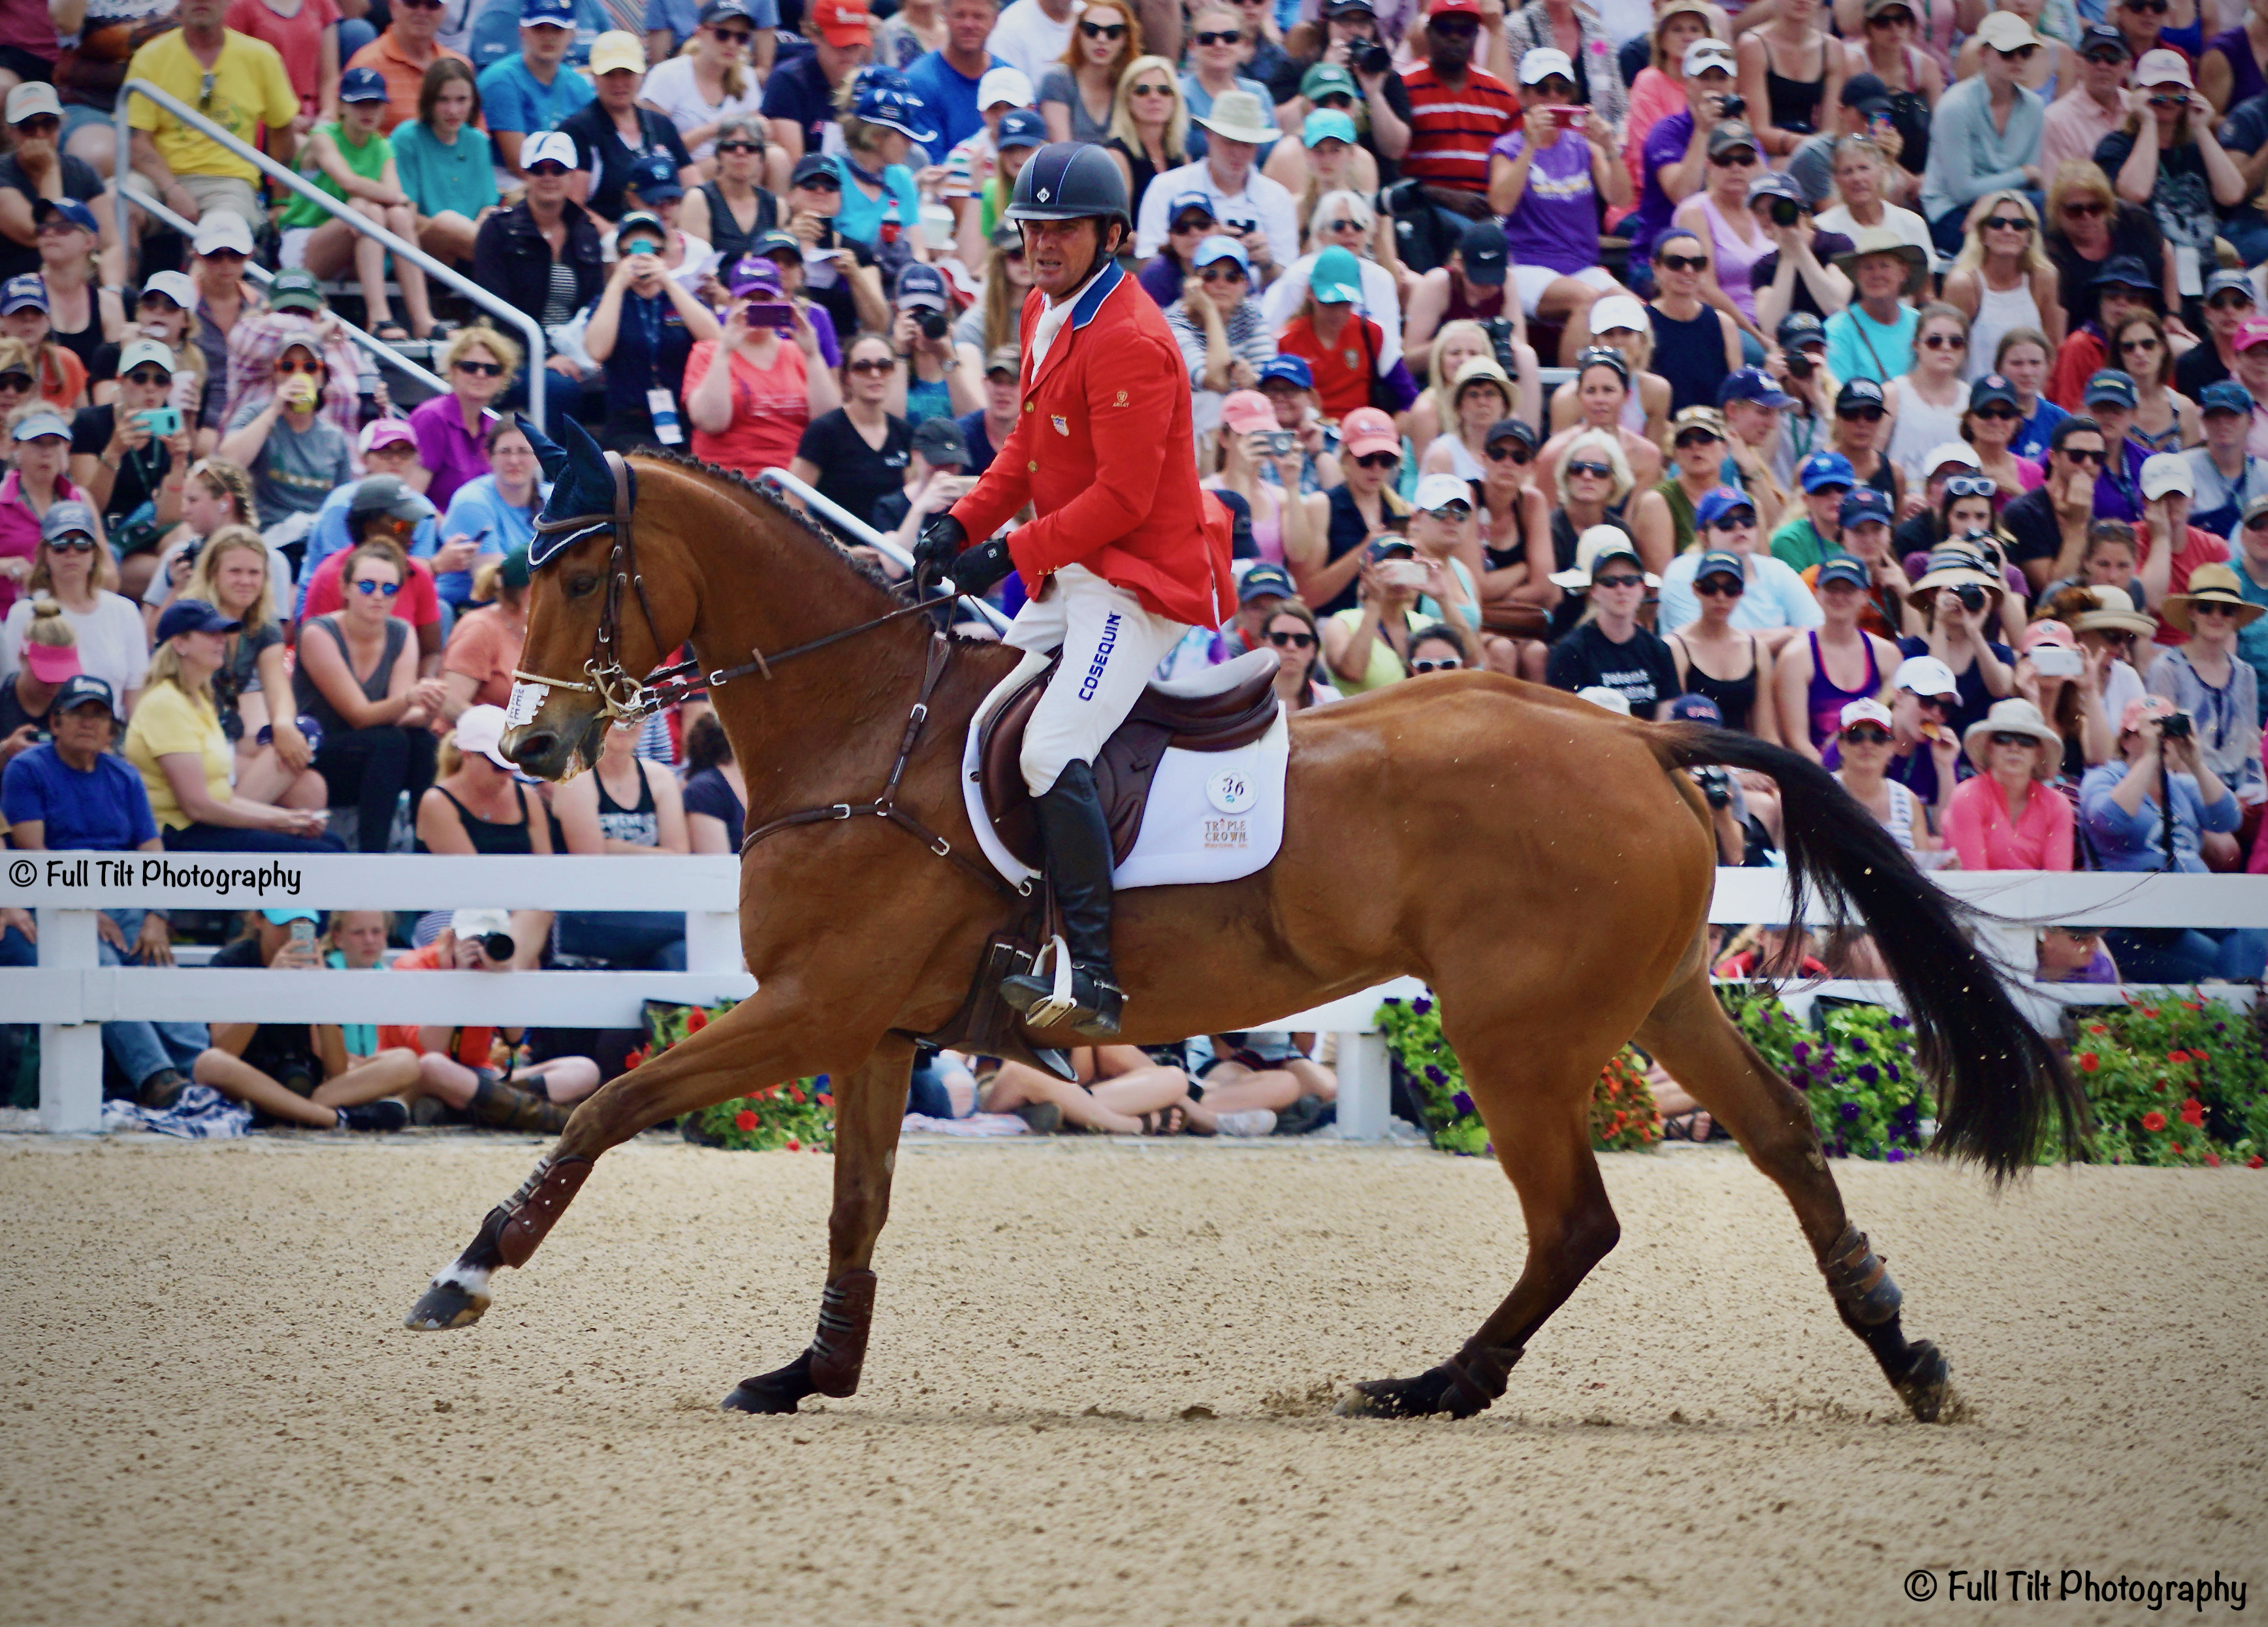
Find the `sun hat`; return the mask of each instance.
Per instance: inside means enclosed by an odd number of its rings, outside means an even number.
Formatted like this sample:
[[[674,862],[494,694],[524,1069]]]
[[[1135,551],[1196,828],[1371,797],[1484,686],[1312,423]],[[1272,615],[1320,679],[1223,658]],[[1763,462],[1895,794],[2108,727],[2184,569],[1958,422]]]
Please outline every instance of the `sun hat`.
[[[2036,705],[2029,699],[2013,696],[1994,702],[1984,718],[1969,725],[1962,736],[1964,753],[1981,776],[1989,773],[1985,753],[1993,733],[2021,733],[2029,735],[2036,744],[2032,777],[2038,779],[2051,778],[2059,767],[2065,741],[2044,720]]]
[[[1514,394],[1511,380],[1501,366],[1492,357],[1482,356],[1470,358],[1460,366],[1452,385],[1451,400],[1460,402],[1467,387],[1476,382],[1490,382],[1498,387],[1507,402],[1511,402]],[[1619,353],[1616,353],[1616,360],[1620,361]]]
[[[784,293],[777,264],[766,256],[752,253],[744,253],[728,265],[722,278],[729,295],[736,298],[757,294],[777,298]]]
[[[1380,409],[1365,407],[1351,410],[1343,416],[1340,426],[1343,445],[1350,454],[1358,458],[1381,452],[1400,453],[1402,442],[1390,417]]]
[[[2131,57],[2132,52],[2121,31],[2109,23],[2088,23],[2082,29],[2079,46],[2081,55],[2091,56],[2096,48],[2115,47],[2121,59]]]
[[[1645,334],[1651,334],[1651,322],[1646,306],[1633,296],[1618,294],[1603,297],[1594,303],[1590,310],[1588,323],[1592,335],[1602,335],[1613,331],[1626,330]]]
[[[1906,262],[1909,273],[1901,292],[1909,296],[1920,292],[1929,273],[1929,258],[1919,247],[1906,240],[1888,225],[1862,228],[1852,236],[1852,248],[1834,257],[1834,263],[1847,275],[1852,275],[1856,262],[1861,258],[1881,254],[1893,254]]]
[[[1746,493],[1729,487],[1719,486],[1705,494],[1697,505],[1694,525],[1697,533],[1711,529],[1726,516],[1745,510],[1755,519],[1758,513],[1756,501]]]
[[[2157,285],[2141,259],[2132,254],[2113,254],[2105,260],[2092,279],[2090,285],[2095,288],[2124,287],[2156,293]]]
[[[950,297],[942,274],[924,261],[910,261],[900,269],[893,291],[893,305],[901,310],[925,308],[941,312],[950,310]],[[777,278],[777,267],[768,260],[759,257],[754,269],[759,276],[767,269]]]
[[[1472,489],[1467,482],[1454,474],[1437,472],[1422,476],[1417,485],[1412,500],[1413,509],[1435,515],[1453,503],[1464,504],[1469,511],[1472,505]]]
[[[2218,294],[2233,291],[2243,294],[2247,304],[2257,304],[2257,293],[2250,273],[2231,269],[2215,269],[2205,276],[2204,298],[2209,303]]]
[[[632,162],[624,179],[626,189],[635,191],[642,202],[652,205],[683,197],[683,188],[675,166],[667,151],[652,151],[641,156]],[[666,225],[657,217],[652,217],[653,226],[666,235]],[[630,217],[626,216],[618,222],[617,232],[628,227]],[[650,210],[637,212],[651,214]]]
[[[2209,414],[2215,411],[2223,411],[2250,417],[2255,403],[2250,393],[2243,386],[2233,379],[2221,379],[2204,387],[2197,395],[2197,403],[2201,413]]]
[[[1853,488],[1843,499],[1837,516],[1838,528],[1846,530],[1856,525],[1874,522],[1889,525],[1893,519],[1888,495],[1871,485],[1859,485]]]
[[[1869,118],[1891,116],[1893,107],[1889,88],[1878,74],[1867,72],[1850,76],[1845,80],[1837,99],[1842,106],[1857,110]],[[1867,20],[1891,8],[1912,11],[1906,0],[1870,0],[1865,11]]]
[[[1219,217],[1210,195],[1199,190],[1190,190],[1176,195],[1170,203],[1167,217],[1170,226],[1178,223],[1184,215],[1193,211],[1201,215],[1204,220],[1217,224]]]
[[[281,908],[261,910],[262,917],[271,924],[280,926],[287,926],[295,922],[303,920],[320,924],[320,915],[312,909]]]
[[[2193,607],[2200,602],[2230,606],[2237,612],[2239,629],[2250,625],[2268,611],[2268,607],[2245,600],[2235,571],[2227,563],[2213,563],[2197,567],[2191,574],[2185,592],[2168,596],[2161,609],[2167,622],[2183,633],[2193,632]]]
[[[1627,696],[1619,691],[1604,686],[1592,685],[1576,690],[1577,697],[1610,712],[1625,717],[1631,716],[1631,703]]]
[[[840,173],[833,156],[826,153],[807,153],[797,161],[792,172],[791,188],[804,187],[812,180],[824,179],[830,189],[839,189],[841,182]]]
[[[1032,82],[1023,70],[1002,64],[987,70],[979,80],[976,103],[979,112],[1002,104],[1017,108],[1030,108],[1035,106],[1036,99]]]
[[[1831,486],[1854,489],[1857,483],[1853,467],[1847,458],[1838,453],[1819,452],[1803,460],[1796,470],[1804,491],[1809,493]]]
[[[1318,253],[1309,271],[1309,293],[1319,303],[1361,304],[1362,298],[1360,268],[1351,252],[1335,245]]]
[[[42,541],[52,541],[67,535],[79,534],[92,538],[98,534],[95,517],[88,504],[74,499],[52,502],[40,520],[40,534]]]
[[[1962,548],[1940,547],[1929,554],[1926,571],[1912,585],[1906,597],[1909,603],[1918,608],[1933,603],[1938,588],[1978,585],[1997,595],[2006,595],[2006,581],[1989,574],[1979,556]]]
[[[1626,557],[1644,570],[1643,560],[1631,534],[1617,526],[1603,524],[1587,528],[1579,539],[1576,564],[1568,571],[1552,573],[1550,579],[1563,589],[1581,590],[1589,587],[1600,566],[1609,559]],[[1644,583],[1649,589],[1659,585],[1659,578],[1646,571]]]
[[[1939,658],[1924,655],[1909,658],[1901,663],[1893,679],[1894,687],[1926,697],[1947,697],[1958,696],[1957,680],[1949,666]]]
[[[66,197],[60,199],[40,198],[32,210],[35,225],[43,226],[50,219],[59,216],[77,229],[92,235],[99,233],[99,228],[92,210],[84,202]]]
[[[2047,618],[2030,623],[2020,637],[2016,646],[2019,653],[2027,653],[2044,644],[2075,651],[2080,647],[2071,629],[2060,620]]]
[[[1723,416],[1714,408],[1695,404],[1679,411],[1672,418],[1673,448],[1686,431],[1696,430],[1704,431],[1719,441],[1727,438]]]
[[[1240,435],[1272,430],[1277,427],[1274,406],[1266,396],[1255,390],[1239,390],[1229,394],[1221,401],[1220,420],[1227,428]]]
[[[2195,83],[2187,62],[2180,53],[2169,48],[2155,48],[2146,52],[2135,62],[2132,78],[2136,85],[2177,85],[2186,89],[2195,89]]]
[[[1353,122],[1347,114],[1336,108],[1319,108],[1310,111],[1302,125],[1300,140],[1307,148],[1313,149],[1324,140],[1336,139],[1351,146],[1356,141],[1357,134]]]
[[[2090,588],[2095,607],[2080,614],[2072,624],[2076,633],[2107,629],[2130,631],[2143,638],[2154,637],[2157,628],[2153,619],[2137,611],[2129,594],[2124,588],[2105,585]]]
[[[1247,570],[1238,585],[1238,596],[1241,605],[1265,596],[1290,600],[1297,595],[1296,585],[1285,567],[1272,562],[1263,560],[1255,562]]]
[[[988,378],[995,373],[1005,372],[1013,378],[1020,375],[1020,350],[1015,343],[1005,343],[994,348],[986,357],[983,371]]]
[[[213,605],[204,600],[184,598],[175,600],[159,615],[152,642],[162,644],[176,636],[191,632],[226,633],[239,631],[242,623],[227,616]]]
[[[1892,728],[1894,720],[1889,710],[1878,701],[1871,697],[1864,697],[1846,703],[1838,716],[1838,728],[1845,731],[1861,722],[1873,723],[1887,731]]]
[[[2011,11],[1995,11],[1987,15],[1978,26],[1975,34],[1986,47],[2005,54],[2029,46],[2037,47],[2040,43],[2037,36],[2022,18]]]
[[[1044,118],[1032,108],[1020,107],[1011,110],[1003,115],[993,142],[997,151],[1003,152],[1021,149],[1035,149],[1047,144],[1049,138]]]
[[[1519,83],[1524,86],[1535,86],[1555,76],[1566,79],[1572,86],[1576,79],[1574,66],[1565,52],[1554,47],[1539,47],[1524,52],[1518,65]]]
[[[1848,554],[1838,554],[1822,560],[1817,568],[1815,580],[1817,587],[1823,588],[1831,582],[1845,582],[1865,590],[1871,583],[1871,571],[1864,563]]]
[[[483,755],[498,768],[510,772],[515,765],[499,751],[500,743],[509,725],[504,710],[490,703],[468,707],[457,719],[452,740],[461,754]]]
[[[528,548],[523,545],[512,548],[502,556],[499,569],[499,582],[503,587],[517,591],[526,589],[532,580]]]
[[[1214,99],[1211,112],[1192,121],[1211,133],[1226,139],[1257,145],[1275,142],[1282,134],[1268,121],[1257,95],[1241,90],[1224,92]]]

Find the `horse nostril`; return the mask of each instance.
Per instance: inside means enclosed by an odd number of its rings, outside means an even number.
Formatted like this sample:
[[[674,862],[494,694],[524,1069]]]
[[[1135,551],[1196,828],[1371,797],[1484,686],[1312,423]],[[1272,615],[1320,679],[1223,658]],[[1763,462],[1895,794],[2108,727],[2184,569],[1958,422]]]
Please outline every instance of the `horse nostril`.
[[[549,755],[556,745],[556,736],[549,732],[532,732],[524,735],[506,754],[523,766],[530,766]]]

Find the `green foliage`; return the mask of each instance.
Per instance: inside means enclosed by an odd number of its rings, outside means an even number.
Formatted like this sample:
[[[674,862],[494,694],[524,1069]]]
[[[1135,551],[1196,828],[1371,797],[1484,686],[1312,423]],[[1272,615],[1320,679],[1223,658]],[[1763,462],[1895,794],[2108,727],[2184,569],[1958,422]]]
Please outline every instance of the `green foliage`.
[[[2255,1025],[2221,1002],[2200,1003],[2166,993],[2130,995],[2124,1007],[2096,1008],[2079,1014],[2072,1049],[2073,1063],[2096,1118],[2087,1154],[2095,1161],[2176,1167],[2236,1161],[2259,1169],[2268,1160],[2268,1058]]]
[[[1716,986],[1719,1001],[1741,1031],[1789,1082],[1806,1093],[1826,1154],[1895,1162],[1911,1157],[1924,1144],[1920,1123],[1933,1115],[1932,1097],[1915,1055],[1909,1020],[1879,1006],[1830,1005],[1817,1009],[1821,1025],[1815,1030],[1800,1022],[1767,986],[1726,983]]]
[[[1380,1008],[1375,1020],[1392,1052],[1399,1058],[1419,1102],[1433,1146],[1467,1157],[1493,1152],[1489,1133],[1464,1086],[1461,1065],[1443,1035],[1437,1005],[1428,997],[1405,1002],[1390,997]],[[1660,1123],[1638,1054],[1626,1048],[1603,1071],[1594,1090],[1592,1108],[1593,1144],[1595,1150],[1645,1150],[1659,1140]]]
[[[828,1076],[772,1085],[747,1097],[735,1098],[704,1108],[698,1115],[699,1139],[707,1145],[743,1151],[828,1152],[834,1147],[835,1124]],[[728,1001],[706,1008],[648,1001],[644,1012],[650,1044],[629,1058],[633,1068],[683,1042],[732,1010],[735,1003]]]

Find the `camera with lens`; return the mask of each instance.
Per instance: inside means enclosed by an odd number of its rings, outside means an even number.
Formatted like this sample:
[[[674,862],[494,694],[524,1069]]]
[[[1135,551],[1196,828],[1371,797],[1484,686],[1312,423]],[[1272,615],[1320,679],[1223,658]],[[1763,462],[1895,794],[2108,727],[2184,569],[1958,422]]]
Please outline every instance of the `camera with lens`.
[[[1808,353],[1798,349],[1785,353],[1785,366],[1789,376],[1797,379],[1809,379],[1815,371],[1815,364]]]
[[[1718,99],[1720,119],[1739,119],[1745,112],[1745,99],[1742,95],[1735,93],[1723,95]]]
[[[1777,225],[1784,228],[1793,226],[1800,220],[1802,212],[1799,205],[1790,199],[1772,196],[1768,202],[1767,212],[1770,219]]]
[[[1956,596],[1964,611],[1973,614],[1982,610],[1987,603],[1987,594],[1984,589],[1973,584],[1962,584],[1955,589]]]
[[[1731,800],[1729,775],[1723,767],[1712,765],[1692,770],[1692,777],[1702,791],[1708,806],[1713,809],[1728,807]]]
[[[2177,710],[2163,716],[2161,722],[2161,738],[2166,740],[2186,740],[2191,737],[2193,725],[2191,714]]]
[[[924,309],[917,313],[917,320],[919,330],[925,339],[932,342],[944,338],[949,328],[948,320],[942,312]]]
[[[1490,339],[1497,363],[1508,376],[1516,376],[1517,371],[1513,349],[1513,322],[1507,316],[1484,320],[1481,324]]]
[[[1356,41],[1350,46],[1350,63],[1355,72],[1366,77],[1376,77],[1388,72],[1392,66],[1391,52],[1373,39]]]

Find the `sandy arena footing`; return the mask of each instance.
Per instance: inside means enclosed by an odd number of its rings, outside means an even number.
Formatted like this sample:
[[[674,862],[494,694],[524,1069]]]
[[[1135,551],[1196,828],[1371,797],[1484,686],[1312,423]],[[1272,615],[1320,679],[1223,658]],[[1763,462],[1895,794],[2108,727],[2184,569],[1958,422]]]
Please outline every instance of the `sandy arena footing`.
[[[1942,1344],[1970,1414],[1956,1427],[1913,1425],[1832,1310],[1778,1193],[1725,1148],[1603,1159],[1624,1240],[1535,1342],[1495,1411],[1465,1423],[1395,1424],[1327,1416],[1336,1386],[1426,1367],[1458,1345],[1516,1275],[1523,1233],[1508,1184],[1489,1161],[1315,1144],[1200,1145],[1064,1138],[1000,1145],[909,1145],[880,1252],[879,1313],[862,1394],[769,1420],[715,1410],[734,1381],[791,1357],[811,1335],[823,1269],[828,1158],[712,1152],[650,1138],[609,1155],[528,1270],[499,1277],[496,1307],[475,1330],[419,1336],[400,1325],[423,1282],[532,1166],[536,1144],[490,1138],[275,1137],[218,1146],[12,1139],[0,1145],[0,1226],[11,1267],[0,1291],[0,1623],[1874,1623],[2016,1616],[2062,1623],[2161,1620],[2141,1605],[2052,1601],[2055,1577],[2241,1578],[2268,1609],[2268,1298],[2259,1288],[2268,1173],[2050,1170],[1996,1199],[1977,1177],[1929,1166],[1837,1165],[1846,1196],[1906,1289],[1909,1331]],[[2048,1572],[2051,1602],[1972,1610],[1944,1592],[1950,1570]]]

